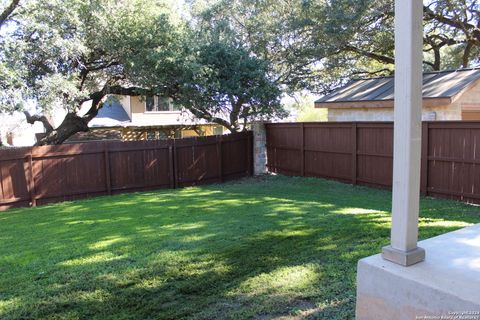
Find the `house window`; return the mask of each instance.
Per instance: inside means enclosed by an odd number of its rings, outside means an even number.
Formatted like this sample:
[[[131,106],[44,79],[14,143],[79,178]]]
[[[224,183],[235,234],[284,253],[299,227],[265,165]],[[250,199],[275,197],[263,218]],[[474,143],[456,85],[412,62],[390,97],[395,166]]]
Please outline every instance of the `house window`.
[[[147,96],[145,101],[146,107],[146,111],[149,112],[156,111],[155,108],[155,100],[153,96]]]
[[[156,96],[149,96],[145,97],[145,111],[148,112],[161,112],[176,111],[180,110],[180,107],[172,102],[170,98],[166,97]]]
[[[177,130],[176,130],[174,134],[174,138],[178,139],[181,138],[182,138],[182,131],[183,130],[179,129]]]
[[[157,110],[155,111],[170,111],[170,102],[168,98],[162,97],[157,97]]]
[[[223,135],[223,126],[215,126],[213,129],[213,134],[216,135]]]
[[[178,103],[174,102],[171,102],[172,111],[181,111],[181,107]]]

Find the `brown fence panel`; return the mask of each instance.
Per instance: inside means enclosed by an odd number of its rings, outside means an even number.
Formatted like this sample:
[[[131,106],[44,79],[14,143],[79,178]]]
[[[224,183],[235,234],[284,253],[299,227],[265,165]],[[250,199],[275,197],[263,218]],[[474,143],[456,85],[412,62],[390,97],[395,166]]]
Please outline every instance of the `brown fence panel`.
[[[72,200],[78,198],[105,194],[105,180],[103,172],[103,167],[104,163],[102,158],[104,148],[103,144],[98,144],[83,144],[52,146],[33,147],[31,152],[34,182],[34,196],[32,201],[36,204],[42,204],[61,201]]]
[[[311,124],[304,124],[304,150],[305,154],[304,159],[305,175],[309,176],[330,178],[345,181],[350,181],[352,176],[352,143],[351,124],[340,125],[326,124],[327,125]]]
[[[15,204],[28,205],[31,200],[31,196],[30,192],[32,179],[31,174],[30,148],[18,148],[20,149],[2,150],[2,157],[0,157],[0,209],[4,206],[10,206]]]
[[[393,125],[390,123],[356,123],[357,130],[356,134],[357,138],[356,155],[357,156],[356,179],[357,183],[360,184],[384,187],[390,187],[392,184],[393,160]]]
[[[301,175],[301,151],[303,140],[302,142],[301,125],[299,124],[276,124],[267,126],[267,155],[268,161],[267,166],[270,171],[290,175]]]
[[[291,175],[323,177],[356,184],[390,188],[392,184],[393,160],[393,122],[339,122],[337,123],[297,123],[267,124],[267,143],[268,167],[270,171]],[[455,199],[471,202],[480,203],[480,122],[447,121],[443,122],[424,122],[422,130],[422,151],[421,190],[422,194]]]
[[[428,170],[426,174],[427,180],[427,191],[428,195],[446,197],[471,202],[480,203],[480,122],[430,122],[428,125]]]
[[[251,175],[253,162],[252,137],[251,132],[222,136],[216,136],[169,140],[153,141],[87,143],[0,150],[0,211],[12,207],[35,205],[102,195],[162,188],[171,188],[216,182]]]
[[[217,153],[217,139],[216,135],[211,137],[198,137],[175,140],[175,148],[176,152],[175,159],[177,185],[180,187],[203,184],[212,183],[221,181],[218,168],[219,164],[219,156]]]
[[[253,171],[253,134],[250,131],[246,134],[234,134],[222,136],[219,136],[219,147],[221,151],[221,161],[218,168],[221,169],[221,175],[223,180],[230,180],[251,175]]]
[[[168,141],[150,141],[128,142],[114,142],[110,144],[106,154],[103,156],[104,162],[106,155],[108,162],[111,194],[119,193],[132,190],[138,191],[156,188],[165,188],[170,186],[170,169],[171,162],[169,149],[172,143]],[[104,174],[105,178],[108,175]]]

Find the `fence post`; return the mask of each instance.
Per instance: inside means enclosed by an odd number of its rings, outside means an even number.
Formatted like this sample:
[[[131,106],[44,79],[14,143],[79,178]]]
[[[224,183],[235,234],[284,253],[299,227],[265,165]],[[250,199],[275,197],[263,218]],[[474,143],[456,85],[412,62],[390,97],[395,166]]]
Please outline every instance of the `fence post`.
[[[251,126],[253,133],[253,149],[253,171],[254,175],[261,175],[267,173],[267,138],[265,122],[257,121],[256,122],[252,122]],[[252,145],[251,141],[249,145]]]
[[[429,123],[427,122],[423,122],[422,125],[422,137],[421,142],[422,140],[421,159],[421,186],[420,191],[422,195],[428,195],[428,152],[429,130]]]
[[[352,184],[355,185],[357,184],[357,124],[356,122],[352,122]]]
[[[29,168],[29,189],[31,200],[31,204],[34,208],[37,205],[36,200],[35,184],[33,170],[33,157],[31,152],[28,156]]]
[[[173,139],[173,162],[172,160],[173,168],[174,188],[178,188],[178,173],[177,156],[177,152],[176,139]]]
[[[174,163],[174,159],[173,148],[171,144],[168,148],[169,152],[169,174],[170,188],[174,189],[175,187],[175,182]],[[172,144],[174,143],[172,139]]]
[[[222,182],[223,182],[223,165],[222,160],[223,156],[222,147],[222,136],[216,136],[216,141],[217,139],[216,146],[217,150],[218,168],[219,181]]]
[[[111,187],[111,181],[110,164],[109,153],[107,145],[105,143],[104,148],[104,156],[105,170],[105,174],[106,184],[107,194],[110,195],[112,194]]]
[[[253,133],[251,132],[247,132],[247,176],[251,176],[253,171],[252,166],[253,168],[253,138],[252,140]]]
[[[301,123],[300,125],[301,135],[301,139],[300,158],[300,176],[304,177],[305,175],[305,132],[304,123]]]

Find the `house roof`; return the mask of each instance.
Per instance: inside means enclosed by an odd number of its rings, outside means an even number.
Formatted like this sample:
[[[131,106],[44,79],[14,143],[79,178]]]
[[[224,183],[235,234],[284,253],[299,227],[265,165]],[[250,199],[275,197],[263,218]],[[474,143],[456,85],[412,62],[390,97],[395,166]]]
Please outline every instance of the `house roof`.
[[[336,108],[369,107],[393,107],[394,91],[394,75],[387,77],[382,77],[352,80],[344,86],[325,96],[315,101],[316,108]],[[423,102],[424,106],[439,105],[447,105],[451,103],[454,97],[462,93],[476,83],[480,78],[480,68],[473,68],[471,69],[465,69],[434,72],[428,72],[423,74]]]
[[[109,99],[99,111],[96,117],[89,122],[89,127],[94,128],[117,128],[121,127],[142,128],[169,126],[188,126],[209,124],[204,119],[195,120],[189,116],[183,114],[179,111],[153,112],[149,115],[143,117],[134,121],[130,119],[128,114],[123,107],[120,101],[113,99]],[[83,108],[85,113],[91,106],[87,105]],[[164,115],[159,118],[158,115]]]
[[[89,127],[112,127],[121,126],[130,121],[130,117],[122,106],[120,102],[112,99],[107,102],[99,111],[96,117],[92,119],[89,123]]]

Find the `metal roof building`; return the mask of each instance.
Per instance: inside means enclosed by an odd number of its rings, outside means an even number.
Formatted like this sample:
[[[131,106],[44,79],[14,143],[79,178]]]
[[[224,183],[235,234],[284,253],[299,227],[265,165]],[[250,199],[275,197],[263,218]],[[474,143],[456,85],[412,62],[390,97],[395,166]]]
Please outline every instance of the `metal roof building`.
[[[423,117],[427,120],[480,120],[480,68],[450,71],[430,72],[424,73],[423,84]],[[315,101],[315,108],[329,108],[329,121],[363,121],[382,120],[389,121],[393,119],[394,76],[352,80],[344,86],[325,96]]]

